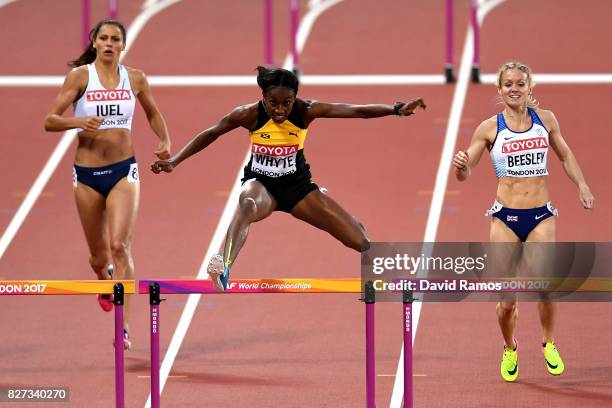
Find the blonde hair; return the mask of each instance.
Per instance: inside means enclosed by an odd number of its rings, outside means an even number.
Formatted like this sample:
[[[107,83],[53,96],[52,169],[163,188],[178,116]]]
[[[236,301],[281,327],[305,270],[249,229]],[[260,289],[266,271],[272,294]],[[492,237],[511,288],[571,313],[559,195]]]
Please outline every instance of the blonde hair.
[[[518,61],[510,61],[512,62],[507,62],[501,65],[497,73],[497,78],[496,85],[499,90],[502,86],[502,77],[503,73],[509,70],[515,69],[519,70],[525,74],[527,78],[529,88],[532,89],[535,87],[535,83],[532,78],[532,72],[531,68],[527,65]],[[532,108],[536,108],[539,106],[539,102],[529,93],[528,106]]]

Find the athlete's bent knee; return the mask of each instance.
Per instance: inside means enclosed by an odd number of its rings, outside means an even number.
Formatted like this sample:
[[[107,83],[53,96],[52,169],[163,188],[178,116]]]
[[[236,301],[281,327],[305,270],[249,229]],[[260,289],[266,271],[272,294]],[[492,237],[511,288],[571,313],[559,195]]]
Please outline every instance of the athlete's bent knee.
[[[538,292],[538,302],[541,304],[547,304],[552,303],[550,293],[544,292]]]
[[[257,204],[255,200],[251,197],[241,197],[239,201],[239,211],[248,216],[255,216],[257,213]]]
[[[362,238],[355,240],[351,240],[347,242],[343,242],[344,245],[361,253],[367,251],[370,247],[371,246],[370,241],[366,238]]]
[[[359,252],[365,252],[370,249],[371,245],[371,242],[367,239],[366,239],[362,241],[360,245],[360,249]]]
[[[97,255],[93,255],[89,257],[89,262],[94,272],[98,277],[98,279],[105,279],[104,272],[108,266],[108,260],[106,256]]]
[[[96,271],[102,270],[102,269],[107,267],[108,262],[106,258],[107,257],[99,256],[94,256],[96,255],[89,257],[89,262],[92,268]]]
[[[113,240],[110,245],[111,251],[113,258],[119,258],[129,256],[129,243],[125,241],[119,240]]]
[[[509,314],[513,314],[516,310],[516,302],[501,302],[497,304],[497,309],[498,313]]]

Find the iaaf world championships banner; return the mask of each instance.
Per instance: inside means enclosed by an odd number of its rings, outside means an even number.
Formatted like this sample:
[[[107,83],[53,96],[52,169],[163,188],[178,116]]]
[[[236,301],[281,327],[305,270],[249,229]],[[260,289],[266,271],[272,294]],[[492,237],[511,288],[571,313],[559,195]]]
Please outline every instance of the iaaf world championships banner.
[[[376,242],[361,256],[361,269],[362,287],[369,281],[374,286],[376,301],[401,301],[404,291],[410,292],[416,301],[433,302],[476,301],[509,301],[513,300],[532,301],[612,301],[612,243],[602,242],[512,243],[453,242],[433,243],[398,243]]]

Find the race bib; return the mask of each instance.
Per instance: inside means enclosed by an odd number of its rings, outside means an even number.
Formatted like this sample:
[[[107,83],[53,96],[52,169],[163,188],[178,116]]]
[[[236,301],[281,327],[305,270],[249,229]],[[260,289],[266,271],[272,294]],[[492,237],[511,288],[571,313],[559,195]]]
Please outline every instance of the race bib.
[[[296,158],[299,146],[297,145],[262,145],[253,143],[251,150],[252,155],[251,170],[255,173],[274,178],[280,177],[291,174],[296,173],[297,169],[296,164]]]
[[[502,145],[502,152],[506,158],[506,175],[514,177],[526,177],[543,176],[548,175],[546,162],[548,145],[546,139],[542,137],[506,141]]]
[[[132,163],[130,166],[129,172],[127,176],[127,179],[129,183],[139,183],[138,167],[137,163]]]

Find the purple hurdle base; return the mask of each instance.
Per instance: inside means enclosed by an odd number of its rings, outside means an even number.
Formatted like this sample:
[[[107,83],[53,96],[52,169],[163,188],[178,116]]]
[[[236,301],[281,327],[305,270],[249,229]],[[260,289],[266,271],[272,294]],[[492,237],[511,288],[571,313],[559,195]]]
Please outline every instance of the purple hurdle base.
[[[154,282],[150,284],[149,295],[150,293],[151,329],[151,382],[151,408],[160,408],[160,371],[159,348],[159,304],[161,303],[160,294],[160,288],[159,284]]]
[[[446,83],[451,83],[455,82],[455,78],[453,72],[453,18],[453,0],[446,0],[446,14],[445,18],[446,22],[446,50],[445,73]]]
[[[124,294],[123,284],[119,283],[114,286],[114,294],[115,324],[115,379],[116,401],[116,408],[124,408],[124,359],[123,336],[124,318],[123,314]]]
[[[404,408],[413,408],[413,369],[412,364],[413,360],[412,343],[412,304],[413,300],[410,292],[404,291],[403,295],[404,325],[403,331],[404,333],[403,345],[404,381]]]
[[[161,301],[160,294],[163,290],[158,282],[144,281],[139,281],[140,293],[142,293],[144,283],[149,284],[151,319],[151,408],[160,408],[160,370],[159,347],[159,322],[160,312],[159,305]],[[376,377],[375,364],[375,309],[374,289],[372,281],[365,284],[365,292],[364,301],[366,308],[365,312],[366,318],[366,404],[367,408],[375,408],[375,381]],[[217,293],[210,287],[210,282],[202,282],[202,293]],[[183,288],[168,289],[166,286],[166,293],[191,293]],[[122,333],[122,320],[120,325],[116,327],[116,333]],[[121,369],[123,369],[123,350],[121,350]],[[346,292],[356,293],[353,289]],[[121,381],[121,390],[123,387],[123,381]]]
[[[375,380],[376,378],[375,361],[375,294],[374,287],[372,282],[367,282],[365,286],[365,295],[363,300],[366,308],[366,363],[366,408],[376,408],[375,395]]]
[[[480,29],[477,17],[478,7],[478,0],[471,0],[471,22],[473,31],[474,49],[473,61],[472,66],[471,75],[471,79],[473,83],[480,83]]]
[[[273,17],[272,4],[272,0],[264,0],[264,60],[266,67],[271,67],[273,64],[273,36],[272,21]]]
[[[299,23],[299,4],[298,0],[291,0],[290,7],[291,36],[292,65],[292,70],[297,76],[299,73],[299,53],[297,43],[297,34]]]

